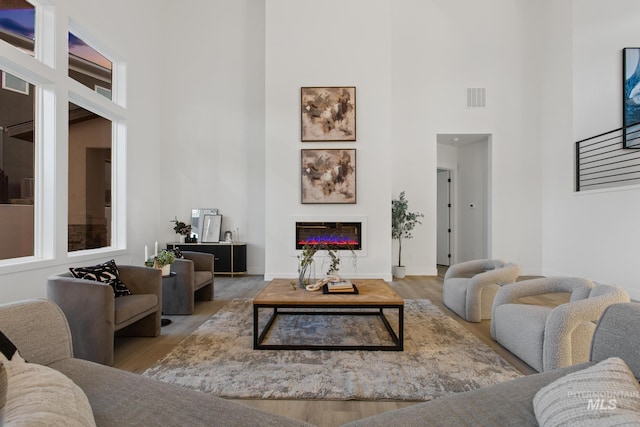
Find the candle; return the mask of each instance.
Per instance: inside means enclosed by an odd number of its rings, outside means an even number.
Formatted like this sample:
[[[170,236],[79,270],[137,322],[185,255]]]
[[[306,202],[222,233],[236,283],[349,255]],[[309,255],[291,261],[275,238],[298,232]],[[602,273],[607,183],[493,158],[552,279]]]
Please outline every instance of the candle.
[[[155,249],[154,256],[157,256],[158,254],[158,243],[156,240],[155,245]]]
[[[147,245],[145,245],[144,250],[144,261],[146,262],[148,259],[148,249]]]

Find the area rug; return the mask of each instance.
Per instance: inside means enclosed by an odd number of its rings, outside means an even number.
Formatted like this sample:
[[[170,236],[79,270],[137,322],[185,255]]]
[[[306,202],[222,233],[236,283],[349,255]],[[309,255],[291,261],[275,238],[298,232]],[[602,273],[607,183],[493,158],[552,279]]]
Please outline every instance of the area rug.
[[[154,366],[143,372],[144,376],[175,384],[227,398],[363,400],[391,400],[424,401],[459,392],[476,389],[522,376],[514,367],[426,299],[405,300],[405,330],[404,351],[357,351],[253,350],[252,321],[252,300],[236,299],[228,303]],[[284,339],[313,340],[324,334],[330,343],[349,343],[364,340],[386,340],[388,335],[381,321],[372,316],[327,316],[292,315],[279,317],[267,342],[277,342]],[[390,323],[397,323],[397,316],[390,315]]]

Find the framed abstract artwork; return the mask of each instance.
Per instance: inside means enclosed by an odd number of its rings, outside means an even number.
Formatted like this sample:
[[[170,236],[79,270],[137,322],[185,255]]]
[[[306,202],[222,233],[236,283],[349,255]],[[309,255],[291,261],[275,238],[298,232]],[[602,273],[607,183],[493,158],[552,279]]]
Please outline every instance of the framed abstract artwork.
[[[640,148],[640,48],[623,48],[623,143],[625,148]]]
[[[356,149],[301,149],[301,203],[306,204],[356,204]]]
[[[356,87],[301,87],[301,138],[302,142],[321,141],[356,141]]]

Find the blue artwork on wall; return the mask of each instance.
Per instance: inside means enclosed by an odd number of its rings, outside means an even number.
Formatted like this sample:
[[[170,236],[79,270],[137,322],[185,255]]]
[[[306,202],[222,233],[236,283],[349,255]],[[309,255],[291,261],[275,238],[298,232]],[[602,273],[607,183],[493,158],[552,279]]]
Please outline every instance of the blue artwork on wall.
[[[640,148],[640,48],[624,48],[623,53],[623,136],[625,148]]]

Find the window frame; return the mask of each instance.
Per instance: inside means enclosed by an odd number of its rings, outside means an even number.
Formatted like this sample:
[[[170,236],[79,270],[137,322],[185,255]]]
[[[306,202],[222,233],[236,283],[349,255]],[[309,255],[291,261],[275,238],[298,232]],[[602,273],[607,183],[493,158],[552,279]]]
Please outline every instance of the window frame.
[[[28,0],[35,8],[35,43],[34,56],[28,55],[0,39],[0,68],[35,86],[34,170],[34,256],[0,260],[0,275],[15,273],[61,265],[100,257],[124,255],[128,253],[126,235],[126,169],[127,165],[126,146],[128,112],[126,108],[125,84],[126,66],[124,59],[106,46],[65,13],[68,8],[57,4],[56,0]],[[107,247],[67,252],[68,206],[68,102],[82,106],[110,120],[112,124],[112,180],[111,184],[112,198],[111,243]],[[112,101],[68,76],[68,41],[60,35],[72,32],[80,37],[112,62]],[[57,19],[61,11],[68,19]],[[64,62],[59,52],[66,52]]]

